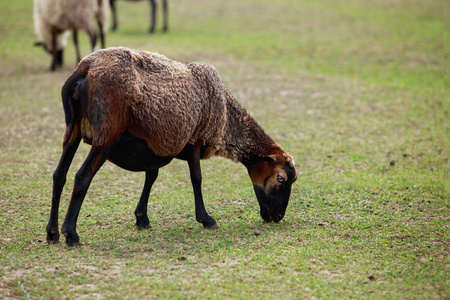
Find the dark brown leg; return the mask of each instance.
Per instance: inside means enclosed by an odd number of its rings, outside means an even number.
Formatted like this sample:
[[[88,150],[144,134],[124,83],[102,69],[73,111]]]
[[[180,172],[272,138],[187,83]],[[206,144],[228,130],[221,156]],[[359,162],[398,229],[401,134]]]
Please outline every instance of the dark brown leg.
[[[61,194],[65,183],[68,170],[81,140],[81,136],[79,130],[78,125],[74,126],[68,132],[65,138],[62,155],[53,176],[53,182],[52,203],[49,221],[46,227],[47,235],[47,242],[51,244],[59,242],[58,223],[58,212]]]
[[[76,173],[74,187],[68,209],[61,231],[66,238],[66,242],[68,246],[80,245],[79,237],[76,231],[76,225],[78,216],[84,199],[91,182],[96,173],[104,163],[108,156],[108,149],[101,149],[94,147],[92,147],[90,152],[79,171]]]
[[[77,30],[73,30],[73,40],[76,52],[77,61],[77,65],[80,61],[81,59],[80,50],[79,52],[78,37],[78,32]]]
[[[168,5],[167,0],[163,0],[163,32],[167,32],[168,30]]]
[[[203,199],[202,195],[201,186],[202,177],[200,165],[200,157],[201,143],[194,145],[189,145],[184,149],[189,166],[190,171],[190,175],[194,193],[195,201],[195,208],[196,218],[198,222],[202,223],[204,227],[211,228],[215,229],[219,227],[214,219],[210,216],[208,214],[205,208]]]
[[[115,4],[116,0],[109,0],[111,10],[112,20],[112,30],[114,31],[116,30],[118,25],[117,22],[116,6]]]
[[[151,9],[150,16],[150,20],[151,24],[149,29],[148,31],[149,33],[153,33],[155,29],[156,17],[157,6],[155,0],[149,0],[150,2]]]
[[[99,21],[98,23],[100,36],[101,47],[104,48],[105,48],[105,37],[104,30],[102,22]]]
[[[62,67],[63,63],[63,49],[59,50],[57,52],[57,65],[58,67]]]
[[[51,47],[52,61],[50,68],[51,71],[55,71],[58,63],[57,55],[58,57],[57,50],[57,41],[56,43],[57,37],[57,32],[56,30],[52,30],[52,43]]]
[[[87,32],[89,33],[88,34],[90,39],[92,51],[93,53],[95,50],[97,39],[97,35],[95,31],[96,30],[91,30]]]
[[[150,171],[146,171],[145,181],[142,193],[138,204],[135,211],[136,221],[136,227],[140,229],[143,228],[147,229],[151,227],[148,217],[147,211],[149,195],[150,195],[151,188],[156,179],[158,175],[158,169]]]

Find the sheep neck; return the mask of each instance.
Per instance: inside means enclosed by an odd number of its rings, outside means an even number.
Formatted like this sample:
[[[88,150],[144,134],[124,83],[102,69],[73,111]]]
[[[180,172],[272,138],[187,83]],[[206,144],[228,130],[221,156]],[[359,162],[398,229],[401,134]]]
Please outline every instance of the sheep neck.
[[[248,113],[234,98],[227,90],[227,121],[226,130],[224,138],[225,144],[225,156],[235,161],[240,162],[247,166],[264,157],[282,151],[279,145],[275,143],[273,139],[268,136],[260,126]]]

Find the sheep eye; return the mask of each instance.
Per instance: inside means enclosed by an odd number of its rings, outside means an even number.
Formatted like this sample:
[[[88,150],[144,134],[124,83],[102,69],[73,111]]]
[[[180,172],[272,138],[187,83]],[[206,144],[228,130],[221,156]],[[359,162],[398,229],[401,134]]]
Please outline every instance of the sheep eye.
[[[277,177],[277,181],[281,183],[284,183],[286,180],[286,178],[281,175],[278,174]]]

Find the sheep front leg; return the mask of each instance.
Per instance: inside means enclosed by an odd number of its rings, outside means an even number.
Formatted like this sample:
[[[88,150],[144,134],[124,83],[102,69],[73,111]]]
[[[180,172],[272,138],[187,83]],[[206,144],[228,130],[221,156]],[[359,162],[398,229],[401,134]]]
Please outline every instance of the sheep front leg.
[[[151,227],[148,217],[147,211],[148,201],[152,185],[155,181],[158,175],[158,169],[150,171],[146,171],[145,181],[142,193],[138,204],[135,211],[136,221],[136,227],[139,229],[146,229]]]
[[[195,208],[196,218],[198,222],[203,224],[204,227],[208,228],[215,229],[219,228],[215,220],[210,216],[208,214],[205,208],[203,199],[202,195],[201,186],[202,177],[200,165],[200,157],[201,143],[199,143],[194,146],[188,150],[188,162],[190,171],[190,175],[194,193],[195,201]]]

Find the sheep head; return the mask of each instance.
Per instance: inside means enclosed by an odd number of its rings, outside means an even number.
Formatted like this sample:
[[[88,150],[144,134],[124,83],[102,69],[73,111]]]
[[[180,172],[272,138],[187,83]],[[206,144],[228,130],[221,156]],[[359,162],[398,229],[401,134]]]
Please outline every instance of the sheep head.
[[[57,66],[62,66],[63,64],[63,49],[59,49],[57,50],[56,51],[56,62]],[[45,43],[41,41],[37,42],[35,42],[33,46],[38,47],[42,46],[46,52],[50,54],[51,55],[53,55],[52,49]]]
[[[261,159],[248,168],[249,175],[253,183],[254,188],[260,207],[260,214],[265,222],[278,222],[283,219],[290,197],[292,184],[296,181],[297,177],[293,159],[288,153],[283,153],[266,156]]]

